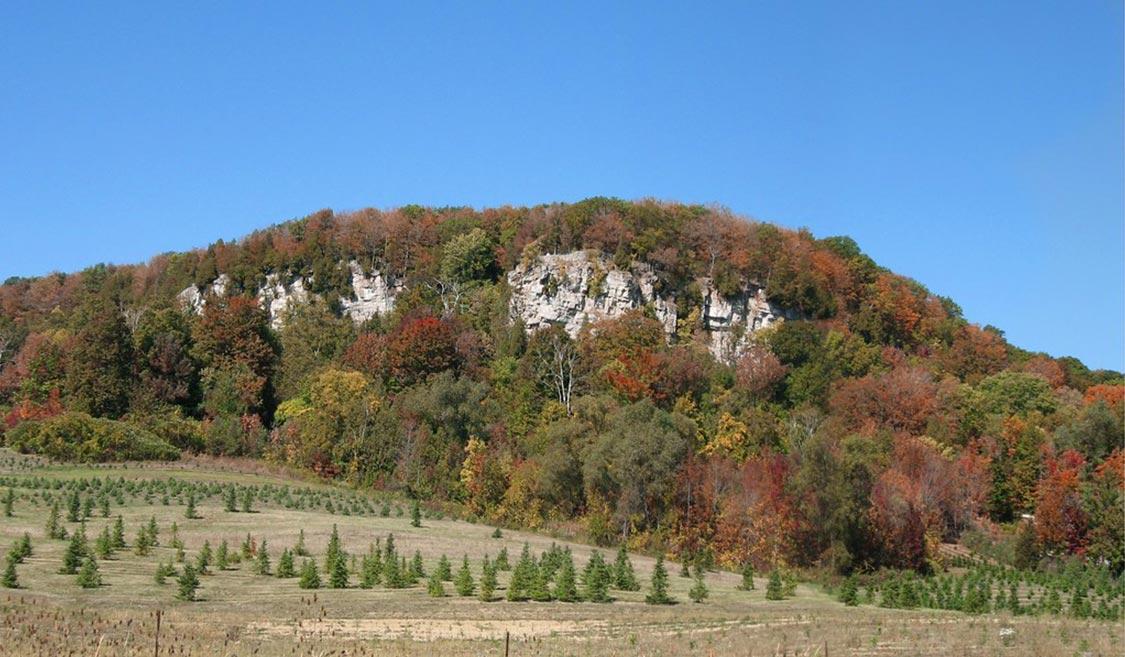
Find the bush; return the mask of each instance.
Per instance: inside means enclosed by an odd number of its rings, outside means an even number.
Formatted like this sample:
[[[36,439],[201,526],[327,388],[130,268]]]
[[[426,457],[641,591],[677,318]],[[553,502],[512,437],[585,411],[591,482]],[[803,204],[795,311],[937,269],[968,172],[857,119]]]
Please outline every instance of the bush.
[[[58,460],[90,462],[137,460],[173,460],[179,458],[179,450],[150,432],[128,423],[92,417],[84,413],[69,412],[45,420],[24,422],[6,434],[7,445],[22,453],[34,453]]]

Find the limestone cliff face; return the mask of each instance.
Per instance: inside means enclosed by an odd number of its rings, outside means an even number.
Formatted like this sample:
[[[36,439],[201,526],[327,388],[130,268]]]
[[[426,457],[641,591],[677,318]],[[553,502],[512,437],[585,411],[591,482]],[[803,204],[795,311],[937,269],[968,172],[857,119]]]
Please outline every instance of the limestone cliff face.
[[[352,318],[357,324],[368,320],[378,314],[384,314],[393,310],[396,296],[404,289],[402,285],[389,279],[377,270],[367,274],[357,262],[351,261],[348,265],[351,275],[352,298],[342,298],[340,303],[344,313]],[[275,273],[267,276],[265,284],[256,292],[259,301],[269,314],[272,327],[276,329],[282,325],[284,312],[291,304],[307,303],[315,294],[309,291],[311,281],[301,277],[287,281]],[[191,286],[178,293],[178,299],[185,309],[195,313],[202,312],[209,296],[224,296],[230,287],[230,278],[223,273],[215,281],[201,289],[197,286]]]
[[[676,308],[674,300],[666,299],[655,293],[657,278],[649,266],[638,263],[629,271],[618,270],[604,255],[581,252],[543,255],[514,269],[507,277],[512,293],[509,310],[513,319],[522,319],[529,332],[555,324],[561,325],[573,338],[586,324],[620,316],[633,309],[651,303],[657,318],[670,336],[676,329]]]
[[[628,271],[619,269],[604,255],[586,252],[544,255],[522,264],[508,274],[511,297],[509,310],[512,318],[522,320],[529,332],[552,325],[560,325],[574,337],[586,324],[623,315],[630,310],[650,305],[670,340],[677,332],[677,305],[675,299],[658,292],[658,280],[650,265],[634,262]],[[708,278],[697,280],[701,292],[699,325],[688,329],[698,329],[711,353],[723,362],[732,362],[749,346],[751,334],[792,314],[768,302],[761,287],[747,282],[741,292],[733,296],[722,295]]]

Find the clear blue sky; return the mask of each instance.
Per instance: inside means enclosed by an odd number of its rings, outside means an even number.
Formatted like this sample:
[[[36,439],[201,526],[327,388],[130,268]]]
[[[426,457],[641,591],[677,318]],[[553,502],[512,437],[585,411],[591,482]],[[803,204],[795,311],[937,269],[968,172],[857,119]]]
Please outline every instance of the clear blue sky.
[[[961,302],[968,319],[1001,327],[1020,347],[1079,357],[1094,367],[1125,368],[1125,236],[1121,2],[1091,0],[1079,2],[851,3],[736,3],[699,8],[693,4],[401,2],[398,8],[300,3],[2,3],[0,16],[0,277],[79,269],[99,261],[136,263],[160,251],[186,249],[325,207],[530,204],[600,195],[720,203],[744,214],[825,235],[848,233],[879,262]]]

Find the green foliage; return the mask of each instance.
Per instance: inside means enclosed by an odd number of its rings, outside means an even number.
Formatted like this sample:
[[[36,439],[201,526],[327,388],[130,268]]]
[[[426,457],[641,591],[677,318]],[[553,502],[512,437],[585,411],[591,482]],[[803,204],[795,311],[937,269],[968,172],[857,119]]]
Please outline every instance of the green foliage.
[[[645,599],[646,603],[652,605],[659,605],[672,604],[673,601],[668,592],[668,574],[664,564],[664,558],[662,554],[658,556],[652,572],[650,590]]]
[[[477,588],[471,572],[467,555],[463,557],[463,562],[457,573],[454,583],[455,588],[459,596],[466,597],[472,596]]]
[[[741,571],[741,581],[738,587],[741,590],[747,591],[755,589],[754,574],[753,564],[749,561],[745,562]]]
[[[78,571],[77,582],[79,586],[86,589],[102,587],[102,578],[96,561],[93,556],[87,556],[83,562],[80,570]]]
[[[494,565],[490,563],[486,554],[483,561],[478,598],[484,602],[491,602],[494,598],[494,594],[497,584],[496,571]]]
[[[613,568],[613,588],[626,591],[636,591],[640,590],[640,586],[636,578],[634,570],[623,545],[618,551]]]
[[[150,433],[127,423],[92,417],[84,413],[70,412],[40,421],[26,421],[6,433],[7,444],[15,450],[25,453],[33,453],[64,461],[95,462],[137,460],[173,460],[179,458],[179,451]]]
[[[198,576],[194,568],[189,564],[185,564],[177,581],[177,599],[184,601],[195,601],[200,583]]]
[[[766,591],[766,600],[780,600],[784,598],[784,588],[780,571],[774,567],[769,576]]]
[[[306,558],[302,565],[298,585],[302,589],[319,589],[321,585],[318,569],[314,561],[311,559]]]
[[[848,576],[842,585],[838,596],[839,601],[848,606],[854,606],[858,605],[858,588],[856,580],[854,576]]]
[[[709,591],[704,579],[704,572],[701,566],[697,566],[693,585],[689,592],[689,597],[696,603],[700,603],[709,596]]]

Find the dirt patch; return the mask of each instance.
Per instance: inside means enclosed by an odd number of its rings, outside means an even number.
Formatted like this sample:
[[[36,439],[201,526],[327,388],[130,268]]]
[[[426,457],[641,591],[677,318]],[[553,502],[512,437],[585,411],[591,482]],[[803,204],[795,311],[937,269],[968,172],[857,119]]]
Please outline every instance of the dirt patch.
[[[465,620],[424,618],[412,619],[392,618],[388,619],[332,619],[306,620],[285,623],[259,622],[250,624],[246,630],[272,636],[330,637],[344,639],[371,639],[386,640],[407,639],[417,641],[458,640],[486,640],[503,639],[506,631],[514,638],[522,639],[538,637],[581,634],[586,635],[604,630],[608,624],[603,621],[561,621],[518,619],[508,620]]]

